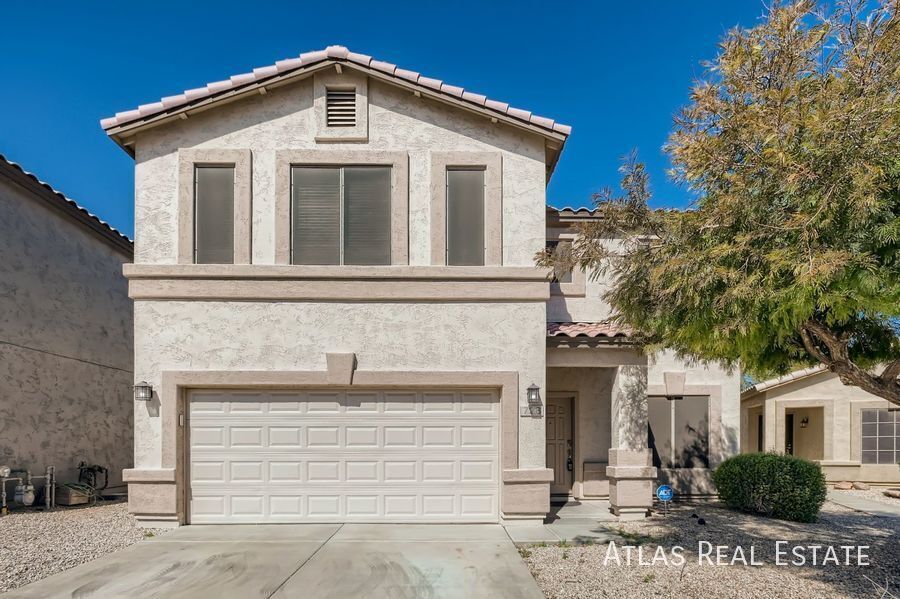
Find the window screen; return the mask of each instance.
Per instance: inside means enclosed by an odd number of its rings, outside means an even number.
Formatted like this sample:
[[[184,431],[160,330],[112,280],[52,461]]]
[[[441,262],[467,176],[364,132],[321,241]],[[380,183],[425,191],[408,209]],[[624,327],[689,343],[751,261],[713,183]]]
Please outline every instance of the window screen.
[[[194,245],[194,263],[231,264],[234,260],[234,166],[195,166]]]
[[[326,167],[294,166],[292,170],[292,264],[335,265],[346,264],[369,265],[389,265],[391,261],[391,168],[382,166]]]
[[[861,437],[862,449],[861,462],[868,464],[896,464],[900,462],[900,412],[892,412],[886,409],[861,409],[862,426]]]
[[[447,169],[447,227],[446,236],[448,265],[484,265],[484,169]]]
[[[344,172],[344,216],[343,220],[344,232],[344,264],[369,265],[379,265],[390,264],[391,242],[391,208],[390,203],[391,181],[391,169],[387,167],[345,167]]]
[[[705,396],[689,396],[676,400],[671,400],[664,397],[648,397],[649,447],[651,448],[654,466],[665,468],[709,468],[709,435],[708,422],[709,398]]]

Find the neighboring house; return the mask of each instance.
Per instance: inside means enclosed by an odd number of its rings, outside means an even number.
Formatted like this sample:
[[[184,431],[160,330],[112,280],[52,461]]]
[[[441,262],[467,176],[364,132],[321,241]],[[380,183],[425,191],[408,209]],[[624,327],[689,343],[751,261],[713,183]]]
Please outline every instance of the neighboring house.
[[[707,491],[708,467],[738,449],[738,375],[687,366],[664,354],[653,366],[608,322],[609,310],[598,297],[602,287],[580,273],[553,288],[533,258],[547,244],[569,236],[571,223],[587,215],[547,210],[545,190],[571,128],[548,119],[333,45],[103,120],[106,133],[136,159],[136,264],[125,267],[135,305],[135,380],[152,386],[152,400],[135,402],[135,468],[126,472],[132,510],[143,523],[340,521],[479,522],[544,519],[552,495],[609,498],[615,514],[643,516],[651,504],[656,471],[648,444],[648,396],[659,464],[680,489]]]
[[[790,454],[820,462],[828,482],[855,481],[878,484],[900,484],[900,411],[886,400],[872,395],[855,386],[844,385],[836,375],[823,366],[816,366],[757,384],[744,391],[741,397],[742,447],[744,452],[773,451]]]
[[[133,259],[132,241],[0,154],[0,465],[31,470],[33,475],[43,475],[47,466],[55,466],[59,482],[77,482],[80,461],[108,467],[111,485],[122,484],[121,471],[133,464],[132,341],[133,327],[132,308],[121,266]]]

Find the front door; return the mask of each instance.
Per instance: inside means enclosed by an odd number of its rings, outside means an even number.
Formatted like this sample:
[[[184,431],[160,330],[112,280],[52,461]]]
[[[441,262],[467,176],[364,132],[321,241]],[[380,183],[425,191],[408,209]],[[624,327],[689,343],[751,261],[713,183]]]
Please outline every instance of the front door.
[[[573,450],[572,419],[573,399],[569,397],[551,397],[547,399],[546,420],[546,466],[554,471],[554,478],[550,489],[551,495],[570,495],[573,483]]]

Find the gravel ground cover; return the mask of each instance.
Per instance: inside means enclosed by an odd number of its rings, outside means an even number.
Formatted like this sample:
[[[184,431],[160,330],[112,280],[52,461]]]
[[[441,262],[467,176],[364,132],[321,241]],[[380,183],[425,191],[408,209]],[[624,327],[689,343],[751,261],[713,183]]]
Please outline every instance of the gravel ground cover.
[[[33,511],[11,512],[8,516],[0,517],[0,593],[52,575],[137,543],[148,537],[164,533],[164,530],[138,528],[134,519],[127,511],[127,502],[104,502],[95,506],[85,507],[60,508],[48,513]]]
[[[900,507],[900,499],[891,497],[884,495],[884,490],[889,489],[896,489],[900,487],[895,487],[875,487],[864,491],[860,490],[840,491],[843,493],[860,496],[875,501],[898,507]]]
[[[639,598],[646,597],[739,598],[900,597],[900,518],[877,518],[827,502],[817,523],[803,524],[772,520],[731,511],[714,503],[676,505],[666,518],[660,516],[637,522],[610,523],[610,529],[618,532],[622,540],[615,545],[622,565],[607,557],[611,544],[562,546],[554,545],[520,547],[520,551],[543,592],[550,598],[617,597]],[[792,559],[791,550],[795,545],[867,545],[868,566],[809,565],[812,548],[804,550],[806,566],[776,565],[776,544],[777,540],[787,540],[785,561]],[[729,563],[740,545],[748,562],[750,547],[755,547],[755,559],[764,565],[718,565],[698,564],[699,541],[728,546],[724,560]],[[684,566],[667,565],[659,558],[654,565],[640,565],[634,548],[630,567],[626,563],[626,545],[640,547],[645,563],[652,562],[660,546],[672,565],[677,561],[671,552],[673,546],[683,546]],[[706,525],[700,525],[694,515],[704,518]],[[824,549],[819,549],[818,560],[822,560]]]

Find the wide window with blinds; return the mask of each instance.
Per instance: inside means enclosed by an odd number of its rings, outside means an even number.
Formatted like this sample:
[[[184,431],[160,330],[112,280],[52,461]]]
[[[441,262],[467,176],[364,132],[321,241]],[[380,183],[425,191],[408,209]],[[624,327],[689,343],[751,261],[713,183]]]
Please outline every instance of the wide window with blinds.
[[[198,264],[230,264],[234,262],[234,189],[235,171],[234,166],[197,165],[195,169],[194,210],[194,262]]]
[[[484,265],[485,255],[484,222],[484,190],[485,168],[453,168],[446,171],[446,191],[446,264],[459,266]]]
[[[391,265],[391,166],[293,166],[291,170],[291,263],[308,265]]]
[[[690,396],[675,398],[652,396],[648,398],[648,445],[652,453],[653,465],[658,468],[709,468],[709,396]]]

